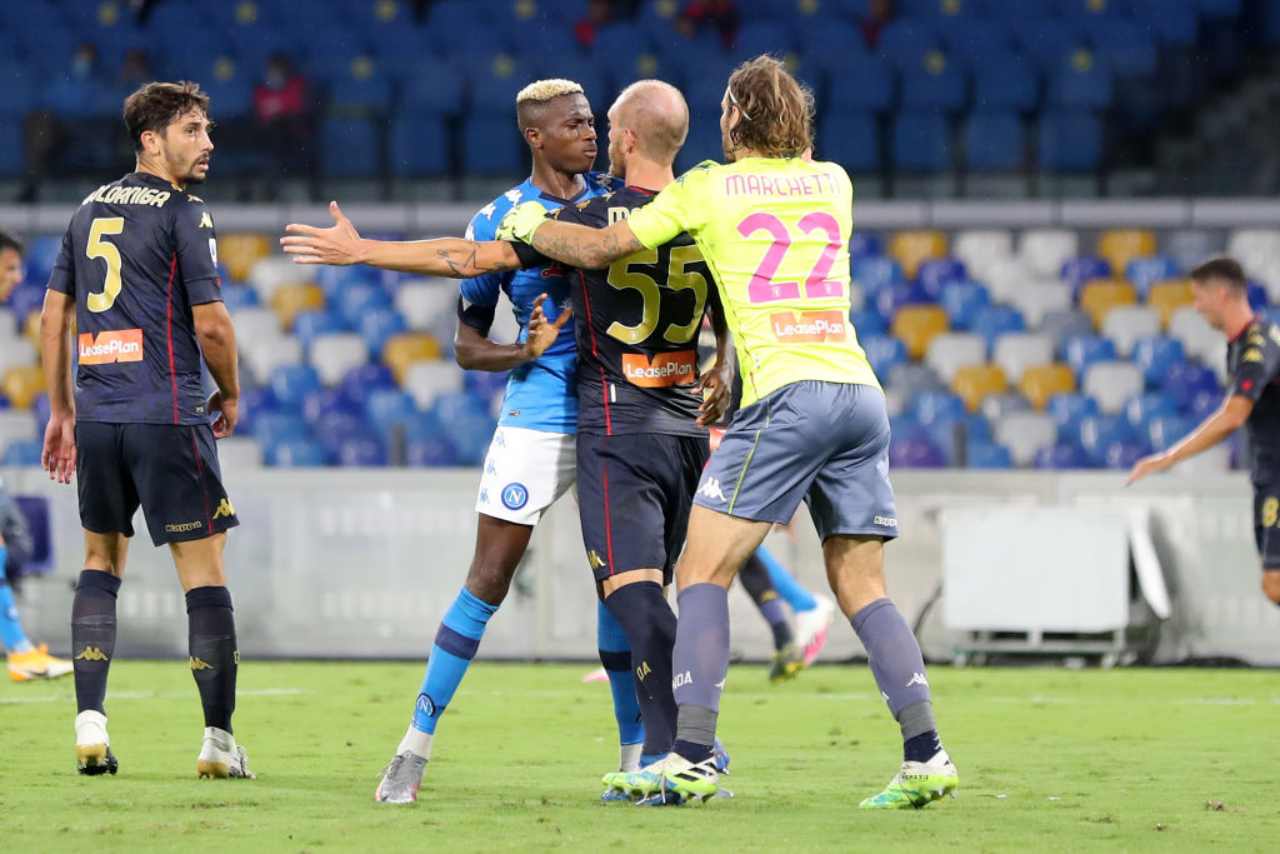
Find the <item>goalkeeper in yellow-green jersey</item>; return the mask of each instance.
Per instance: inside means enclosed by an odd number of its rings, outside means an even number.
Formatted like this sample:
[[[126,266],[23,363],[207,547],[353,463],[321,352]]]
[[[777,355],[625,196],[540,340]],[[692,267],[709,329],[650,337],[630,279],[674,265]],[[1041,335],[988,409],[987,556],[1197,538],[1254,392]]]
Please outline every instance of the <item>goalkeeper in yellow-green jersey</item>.
[[[679,619],[672,673],[679,713],[674,753],[623,780],[628,789],[659,804],[711,797],[718,788],[712,754],[720,700],[730,655],[727,587],[775,523],[787,523],[803,499],[821,536],[828,577],[843,611],[866,649],[876,682],[903,731],[905,761],[884,791],[861,802],[864,808],[919,808],[955,790],[959,777],[938,736],[922,652],[910,628],[885,591],[882,546],[899,532],[888,468],[889,426],[883,392],[849,322],[851,284],[847,247],[852,231],[852,186],[840,165],[806,159],[812,144],[813,97],[773,57],[761,56],[738,67],[727,82],[720,123],[726,164],[703,163],[660,192],[651,203],[602,230],[545,219],[541,207],[516,207],[497,236],[526,242],[545,255],[579,268],[598,268],[686,233],[693,238],[712,272],[737,350],[743,389],[742,404],[700,480],[683,553],[677,565]]]

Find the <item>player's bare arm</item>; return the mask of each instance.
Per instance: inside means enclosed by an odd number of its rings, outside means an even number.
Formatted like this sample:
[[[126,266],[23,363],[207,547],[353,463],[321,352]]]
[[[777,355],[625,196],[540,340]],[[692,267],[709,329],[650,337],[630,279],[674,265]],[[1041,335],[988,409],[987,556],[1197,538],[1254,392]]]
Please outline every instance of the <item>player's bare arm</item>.
[[[45,433],[41,464],[53,480],[64,484],[70,483],[76,468],[75,407],[71,384],[70,354],[67,339],[75,309],[74,298],[59,291],[47,290],[41,315],[41,352],[44,374],[50,400],[51,414]]]
[[[602,269],[617,260],[645,248],[635,236],[626,220],[622,220],[602,229],[564,222],[547,218],[545,209],[538,203],[525,203],[514,208],[504,219],[498,231],[498,238],[518,240],[528,244],[546,256],[579,269]]]
[[[208,412],[219,414],[212,428],[216,439],[225,438],[233,433],[238,421],[238,404],[240,393],[235,329],[224,303],[216,301],[192,306],[193,317],[197,340],[218,390],[211,397],[208,403]]]
[[[363,238],[335,201],[330,203],[330,212],[336,223],[325,228],[293,223],[286,226],[286,234],[280,241],[284,250],[297,264],[341,266],[359,264],[403,272],[452,278],[470,278],[488,273],[520,269],[520,261],[511,245],[504,241],[474,241],[457,238],[443,238],[419,241],[383,241]]]
[[[1194,431],[1172,447],[1161,453],[1148,456],[1138,461],[1129,474],[1126,485],[1130,485],[1147,476],[1165,470],[1182,461],[1197,455],[1223,441],[1244,424],[1252,411],[1255,402],[1241,394],[1228,397],[1217,411],[1198,426]]]
[[[455,335],[455,360],[462,369],[498,372],[514,369],[537,359],[554,343],[564,326],[573,316],[572,308],[566,306],[554,321],[548,320],[542,306],[548,295],[544,293],[537,298],[527,326],[527,336],[523,342],[512,344],[500,344],[491,340],[479,330],[459,321]]]

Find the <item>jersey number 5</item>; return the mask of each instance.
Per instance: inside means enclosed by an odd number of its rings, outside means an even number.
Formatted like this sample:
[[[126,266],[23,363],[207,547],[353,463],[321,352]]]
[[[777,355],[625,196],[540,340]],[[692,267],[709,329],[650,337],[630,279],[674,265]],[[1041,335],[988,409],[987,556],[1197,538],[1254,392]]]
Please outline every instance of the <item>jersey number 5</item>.
[[[640,292],[643,302],[641,322],[632,326],[615,321],[605,330],[608,335],[629,345],[638,344],[648,339],[654,332],[658,324],[661,305],[661,284],[653,274],[632,268],[639,266],[657,266],[659,259],[658,249],[635,253],[614,263],[609,269],[607,282],[617,290],[630,289]],[[686,324],[670,323],[663,333],[663,340],[673,344],[683,344],[691,341],[698,332],[708,294],[709,283],[703,269],[696,267],[704,260],[696,245],[672,247],[666,278],[666,286],[673,290],[693,290],[695,298],[694,309],[690,321]]]
[[[121,274],[122,260],[118,247],[103,238],[109,235],[120,235],[124,228],[124,217],[111,217],[109,218],[97,218],[92,221],[86,249],[87,257],[91,259],[101,258],[105,261],[107,269],[102,292],[89,292],[86,301],[87,307],[91,312],[100,313],[111,309],[122,288],[122,279]]]
[[[774,239],[751,278],[748,288],[748,294],[751,304],[800,298],[800,283],[793,281],[774,281],[774,277],[793,241],[792,236],[785,223],[774,214],[757,212],[741,220],[737,230],[741,236],[748,237],[759,231],[766,231]],[[806,298],[813,299],[844,296],[843,283],[827,279],[844,241],[838,221],[826,212],[811,212],[799,220],[798,228],[807,235],[816,231],[824,232],[829,240],[804,282]]]

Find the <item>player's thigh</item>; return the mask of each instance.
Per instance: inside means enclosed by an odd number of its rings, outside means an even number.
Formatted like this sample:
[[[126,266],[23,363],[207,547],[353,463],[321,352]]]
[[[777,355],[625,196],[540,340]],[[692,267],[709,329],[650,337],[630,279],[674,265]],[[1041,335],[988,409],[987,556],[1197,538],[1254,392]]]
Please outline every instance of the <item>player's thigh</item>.
[[[125,456],[123,436],[125,425],[95,422],[77,422],[75,429],[77,448],[77,488],[80,518],[88,540],[90,534],[104,535],[104,539],[93,543],[102,547],[93,553],[100,562],[109,553],[106,547],[119,534],[130,538],[134,533],[132,519],[139,505],[139,495]]]
[[[123,428],[125,460],[136,484],[150,535],[155,546],[201,540],[223,533],[240,523],[223,484],[212,431],[208,425],[169,425],[131,424]]]
[[[669,484],[680,475],[671,471],[669,440],[675,438],[648,434],[606,435],[583,433],[578,436],[577,461],[578,504],[584,547],[594,579],[602,584],[612,577],[636,570],[664,570],[670,562],[663,534],[669,512]]]
[[[226,538],[226,533],[218,533],[200,539],[170,542],[169,545],[181,586],[184,592],[201,587],[226,585],[223,557]]]
[[[691,510],[685,546],[677,564],[676,573],[678,586],[681,591],[694,584],[711,583],[727,588],[747,558],[765,538],[774,523],[740,518],[697,504]]]
[[[575,476],[575,439],[574,435],[511,427],[499,426],[486,453],[476,505],[476,512],[527,527],[536,525],[545,511],[573,485]]]
[[[889,476],[889,453],[890,431],[883,392],[871,386],[826,384],[833,421],[840,433],[840,445],[821,466],[805,496],[820,540],[836,535],[870,536],[885,539],[897,537],[899,529],[894,493]]]

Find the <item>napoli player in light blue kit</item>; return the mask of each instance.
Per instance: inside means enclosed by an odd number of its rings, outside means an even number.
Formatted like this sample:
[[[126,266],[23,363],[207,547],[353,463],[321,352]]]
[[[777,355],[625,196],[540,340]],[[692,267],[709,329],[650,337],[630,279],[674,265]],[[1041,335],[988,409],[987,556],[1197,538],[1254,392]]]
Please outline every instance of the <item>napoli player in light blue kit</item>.
[[[487,623],[504,599],[539,517],[575,483],[577,411],[575,345],[567,268],[551,265],[466,278],[460,284],[455,352],[458,364],[466,370],[510,371],[501,417],[485,460],[477,501],[478,525],[475,551],[466,582],[439,626],[410,725],[375,792],[378,802],[409,803],[415,801],[431,751],[434,732],[477,650]],[[590,171],[598,153],[592,111],[581,86],[566,79],[534,81],[516,96],[517,122],[533,156],[532,176],[483,207],[471,220],[466,237],[479,241],[493,240],[499,223],[514,205],[534,201],[551,210],[585,201],[622,186],[610,176]],[[611,683],[620,741],[621,768],[637,768],[644,737],[627,640],[622,628],[602,605],[598,605],[598,649]],[[325,263],[363,263],[386,269],[421,272],[422,243],[363,240],[334,203],[331,207],[337,225],[325,230],[290,224],[284,243],[287,252],[305,237],[329,234],[355,249]],[[515,344],[497,344],[487,337],[502,292],[511,300],[521,332]]]

